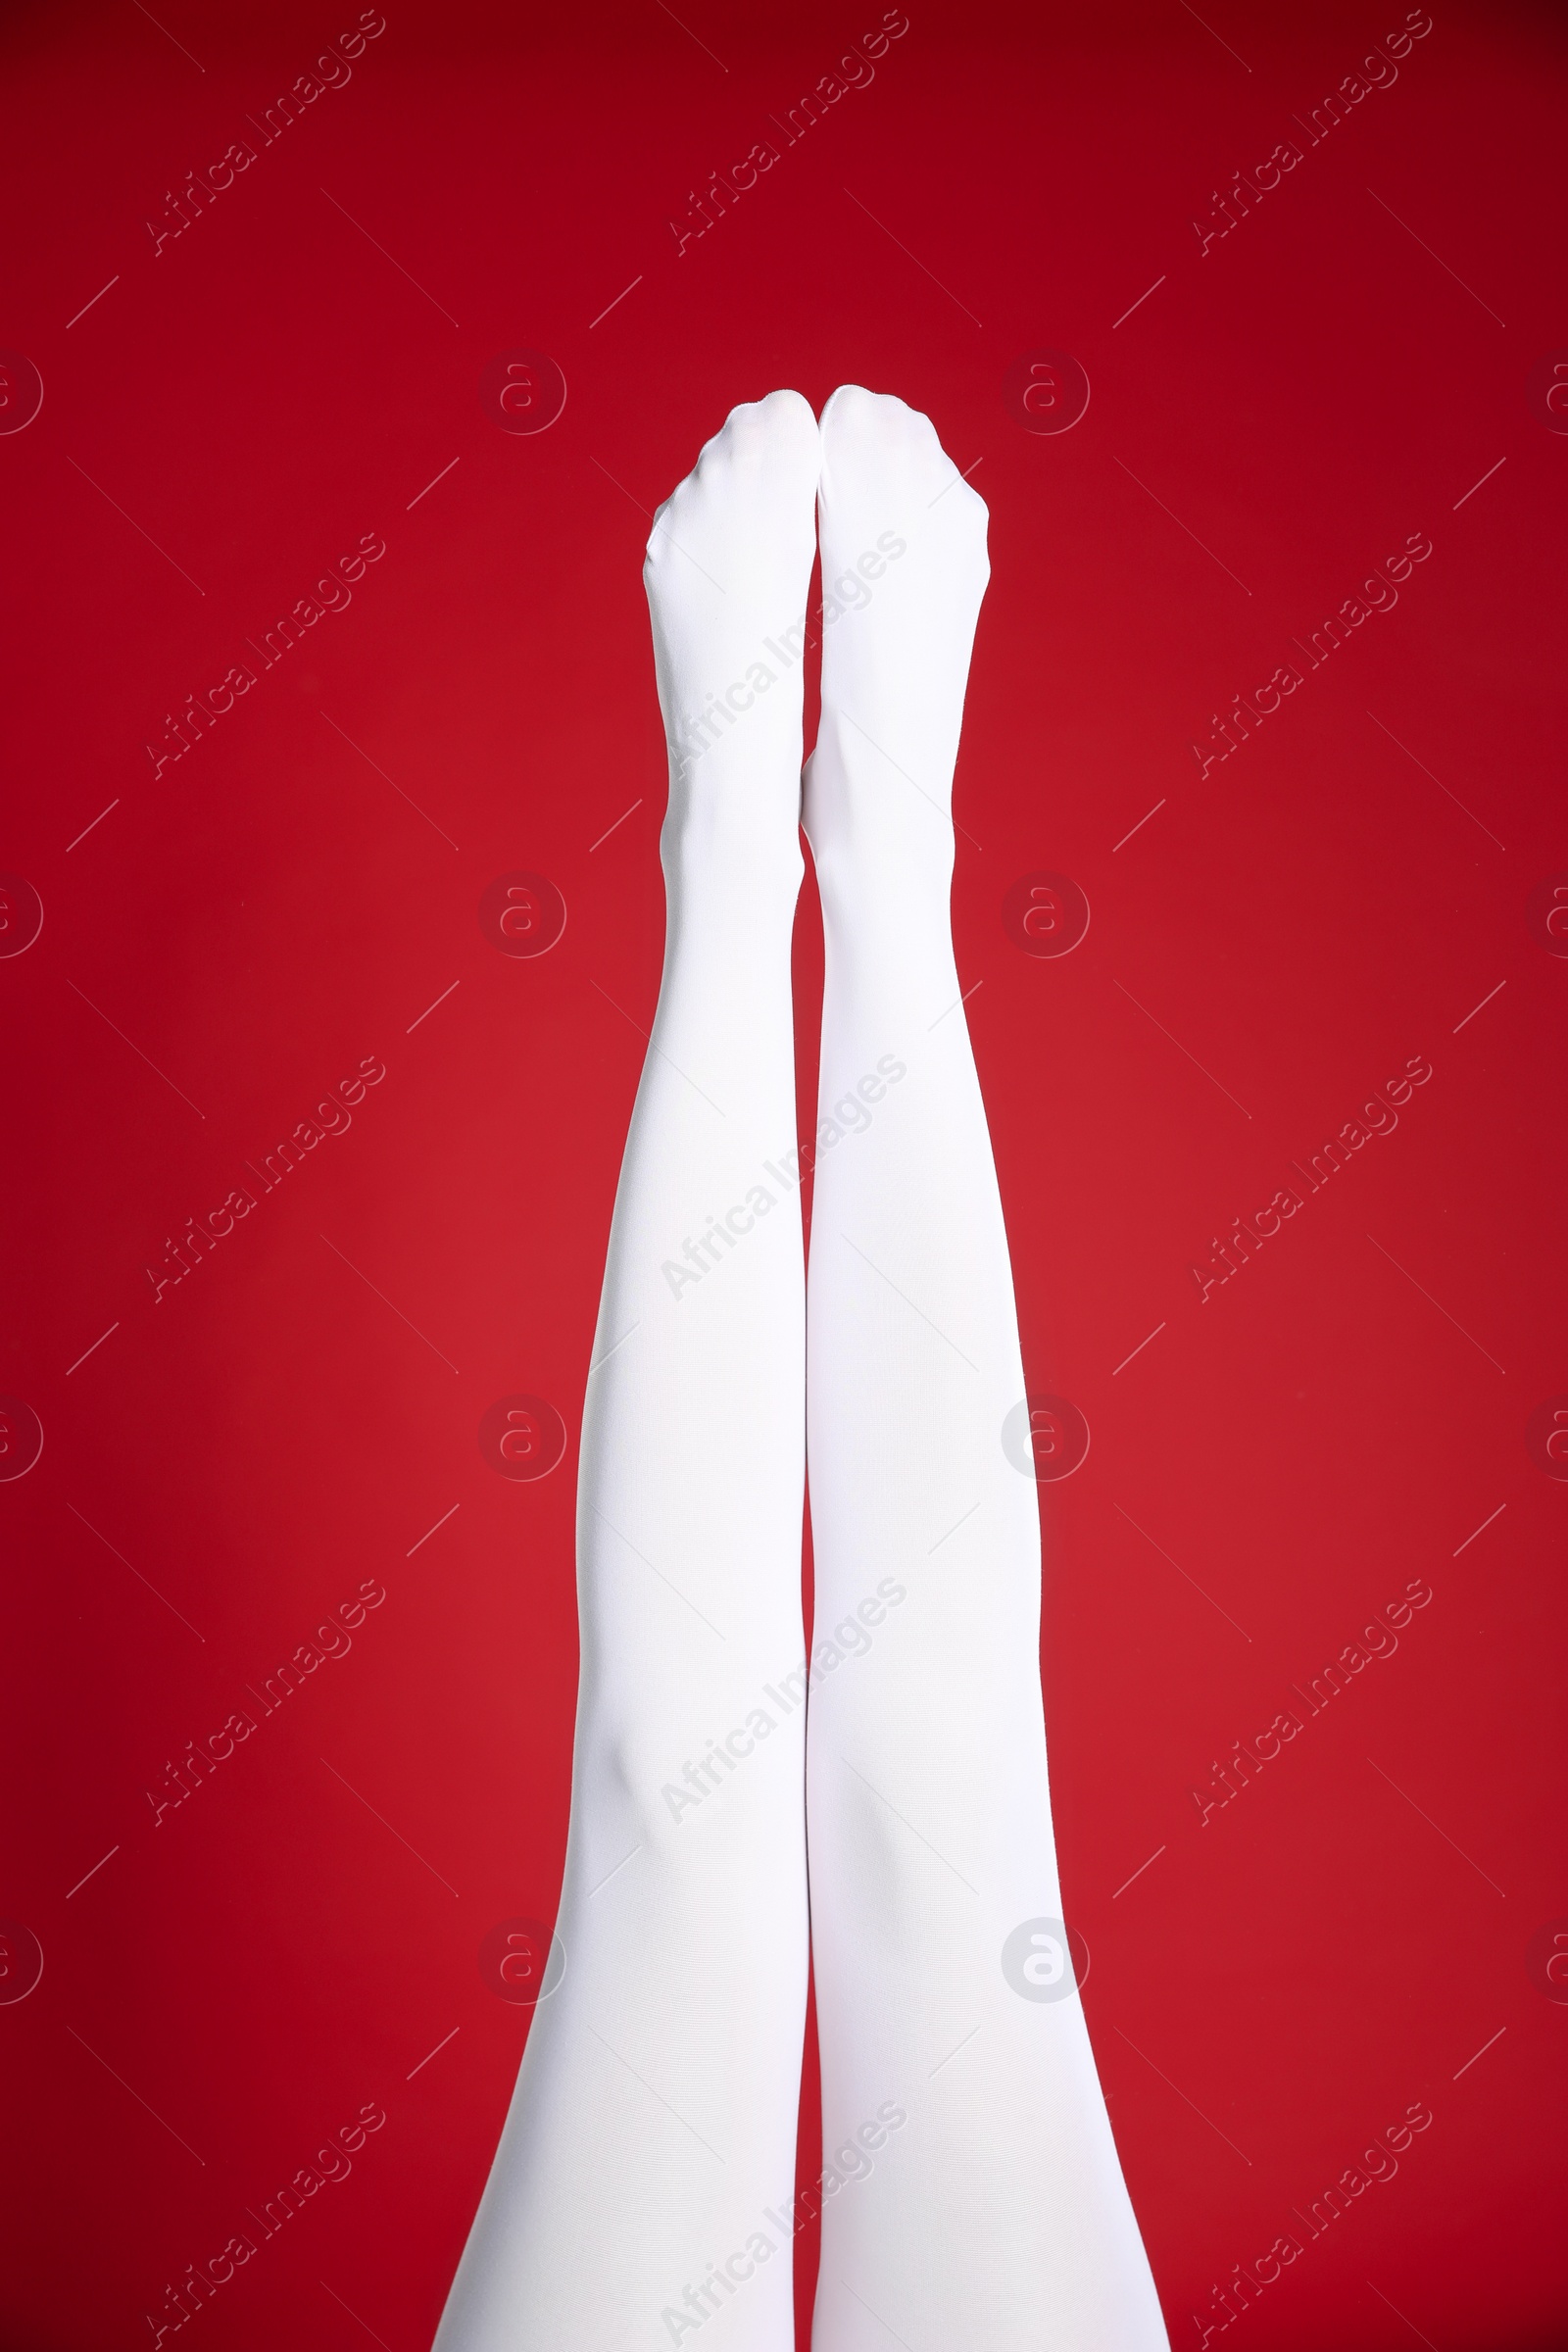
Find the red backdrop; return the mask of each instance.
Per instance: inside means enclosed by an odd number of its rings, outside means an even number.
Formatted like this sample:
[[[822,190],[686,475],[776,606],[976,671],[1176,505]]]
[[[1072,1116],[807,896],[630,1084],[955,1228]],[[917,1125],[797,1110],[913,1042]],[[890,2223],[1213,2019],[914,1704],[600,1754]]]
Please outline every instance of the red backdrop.
[[[1045,1673],[1067,1907],[1091,1959],[1086,2000],[1120,2148],[1177,2346],[1226,2316],[1244,2347],[1546,2347],[1568,2327],[1557,2260],[1568,1902],[1558,1832],[1568,1405],[1560,1069],[1568,965],[1559,697],[1567,385],[1560,24],[1523,5],[1341,10],[974,8],[922,0],[878,54],[879,9],[642,0],[546,27],[396,0],[358,36],[353,6],[123,5],[8,12],[0,494],[9,528],[3,1025],[10,1167],[0,1512],[6,1539],[8,1845],[0,1889],[7,2352],[105,2352],[194,2307],[198,2343],[423,2352],[483,2180],[528,2021],[480,1967],[498,1923],[553,1916],[566,1815],[575,1669],[572,1519],[576,1431],[613,1185],[660,968],[662,755],[639,569],[648,515],[736,400],[857,379],[924,407],[991,505],[993,565],[959,773],[958,951],[1009,1217],[1030,1380],[1084,1414],[1090,1453],[1046,1498]],[[482,1418],[517,1393],[560,1410],[566,1456],[539,1482],[500,1476]],[[548,955],[517,956],[480,902],[519,870],[555,885],[567,922]],[[248,2219],[345,2127],[349,2166],[270,2236]],[[1040,931],[1004,920],[1015,883],[1064,876]],[[1430,2119],[1371,2180],[1364,2152],[1412,2108]],[[802,914],[803,1081],[818,951]],[[311,1145],[267,1190],[266,1153],[301,1128]],[[790,110],[837,72],[822,119],[794,130]],[[303,1650],[300,1688],[270,1701],[266,1679]]]

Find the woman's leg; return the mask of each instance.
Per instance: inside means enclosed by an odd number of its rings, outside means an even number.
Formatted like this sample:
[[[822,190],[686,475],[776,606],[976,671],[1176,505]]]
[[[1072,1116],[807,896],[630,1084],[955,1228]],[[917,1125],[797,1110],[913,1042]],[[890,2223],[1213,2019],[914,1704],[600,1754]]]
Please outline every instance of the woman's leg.
[[[669,918],[662,992],[622,1165],[584,1419],[577,1511],[582,1663],[570,1827],[559,1924],[565,1977],[538,2009],[499,2150],[437,2338],[440,2352],[644,2352],[702,2333],[704,2345],[786,2352],[793,2346],[791,2250],[763,2214],[792,2195],[807,1960],[802,1719],[765,1695],[803,1657],[800,1576],[804,1453],[804,1273],[797,1195],[765,1170],[796,1132],[789,948],[798,888],[804,609],[812,558],[818,435],[806,401],[787,391],[737,411],[656,519],[645,574],[672,769],[662,850]]]
[[[1047,1780],[1039,1661],[1040,1539],[1036,1488],[1003,1450],[1003,1420],[1025,1395],[1007,1245],[950,934],[951,791],[973,631],[988,576],[984,505],[958,477],[927,421],[897,401],[848,387],[823,413],[820,530],[825,595],[843,609],[824,631],[821,735],[807,779],[805,819],[821,884],[826,943],[819,1138],[808,1277],[808,1458],[817,1594],[808,1751],[808,1836],[827,2168],[814,2352],[950,2351],[1150,2352],[1167,2341],[1098,2082],[1083,2013],[1049,1923],[1061,1918]]]

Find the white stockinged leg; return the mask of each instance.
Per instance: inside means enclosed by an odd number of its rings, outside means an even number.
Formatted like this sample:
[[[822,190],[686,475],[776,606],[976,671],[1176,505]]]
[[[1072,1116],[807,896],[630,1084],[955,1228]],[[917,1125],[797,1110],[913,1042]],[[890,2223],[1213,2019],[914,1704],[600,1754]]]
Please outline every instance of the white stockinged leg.
[[[821,885],[827,953],[820,1089],[820,1130],[809,1266],[808,1411],[818,1642],[829,1637],[841,1659],[813,1687],[808,1737],[808,1831],[827,2190],[813,2352],[1163,2352],[1166,2335],[1112,2138],[1071,1968],[1049,1923],[1060,1921],[1039,1672],[1040,1536],[1036,1488],[1004,1451],[1003,1420],[1025,1395],[1007,1244],[951,941],[951,790],[973,632],[989,573],[984,504],[959,478],[927,420],[897,400],[847,387],[823,413],[819,524],[824,591],[843,610],[824,631],[821,737],[807,775],[805,820]]]
[[[818,432],[805,400],[785,391],[736,411],[656,520],[645,574],[672,766],[662,841],[669,916],[662,992],[622,1166],[584,1418],[578,1514],[581,1674],[568,1853],[558,1928],[566,1973],[539,2007],[491,2176],[437,2335],[438,2352],[647,2352],[700,2335],[706,2352],[792,2352],[792,2260],[784,2231],[763,2218],[793,2194],[808,1939],[804,1839],[804,1708],[787,1711],[764,1694],[800,1667],[804,1425],[804,1276],[798,1196],[764,1168],[796,1133],[789,944],[802,867],[798,834],[804,611],[812,557]]]

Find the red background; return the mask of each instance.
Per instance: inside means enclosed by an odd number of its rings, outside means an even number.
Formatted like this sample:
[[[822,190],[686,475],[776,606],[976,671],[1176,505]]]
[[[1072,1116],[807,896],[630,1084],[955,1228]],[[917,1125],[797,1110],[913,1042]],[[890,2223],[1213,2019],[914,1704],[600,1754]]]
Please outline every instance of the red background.
[[[1399,68],[1206,254],[1192,226],[1403,18],[1375,10],[991,9],[911,0],[911,29],[710,233],[678,256],[668,222],[880,18],[878,8],[612,5],[544,27],[400,0],[352,72],[156,257],[147,227],[357,12],[167,3],[9,11],[0,170],[11,235],[0,340],[42,373],[42,413],[0,448],[10,652],[2,864],[41,896],[42,933],[0,968],[10,1171],[3,1388],[40,1417],[42,1457],[0,1494],[6,1544],[8,1841],[0,1908],[42,1945],[42,1981],[0,2018],[7,2093],[5,2352],[150,2343],[143,2317],[368,2100],[386,2126],[189,2324],[214,2346],[422,2349],[434,2326],[509,2097],[528,2013],[491,1996],[476,1952],[497,1921],[554,1914],[569,1788],[575,1437],[617,1162],[660,972],[662,748],[639,570],[647,517],[736,400],[858,380],[924,407],[990,505],[993,565],[959,773],[958,952],[1009,1217],[1029,1375],[1088,1416],[1091,1454],[1047,1499],[1046,1687],[1067,1907],[1093,1957],[1086,1998],[1117,2137],[1174,2337],[1413,2101],[1433,2125],[1235,2324],[1253,2347],[1545,2347],[1568,2334],[1559,2259],[1563,2034],[1531,1939],[1568,1910],[1560,1845],[1563,1486],[1526,1448],[1530,1414],[1565,1389],[1561,1060],[1568,972],[1526,906],[1568,857],[1555,680],[1567,444],[1528,383],[1564,324],[1563,35],[1546,9],[1444,6]],[[1415,1054],[1433,1078],[1235,1280],[1200,1300],[1187,1267]],[[1201,1822],[1189,1790],[1414,1578],[1433,1602],[1229,1807]],[[156,1304],[145,1268],[366,1055],[387,1072],[335,1137]],[[1200,779],[1191,746],[1415,531],[1434,553],[1236,755]],[[368,1578],[387,1599],[299,1691],[156,1827],[145,1790]],[[147,743],[368,532],[386,556],[184,759],[154,777]],[[541,1484],[498,1478],[475,1441],[485,1408],[516,1390],[556,1402],[571,1443]],[[1037,867],[1073,877],[1094,918],[1068,956],[1021,955],[1000,918],[1007,888]],[[503,956],[476,918],[486,885],[523,867],[560,887],[567,930],[542,959]],[[517,346],[553,355],[570,393],[548,433],[504,433],[477,396],[487,363]],[[1094,392],[1070,433],[1025,432],[1004,378],[1041,346],[1074,354]],[[815,917],[804,911],[800,957],[808,1081]]]

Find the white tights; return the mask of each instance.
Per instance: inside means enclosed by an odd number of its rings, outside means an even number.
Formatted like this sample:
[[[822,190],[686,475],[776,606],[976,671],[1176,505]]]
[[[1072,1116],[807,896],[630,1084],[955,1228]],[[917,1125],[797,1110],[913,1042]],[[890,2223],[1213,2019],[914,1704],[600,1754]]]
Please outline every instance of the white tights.
[[[662,849],[669,914],[661,995],[622,1166],[584,1416],[577,1514],[582,1665],[570,1827],[558,1928],[565,1975],[538,2009],[489,2180],[436,2338],[437,2352],[792,2352],[795,2147],[809,1936],[820,2031],[824,2164],[813,2352],[1164,2352],[1165,2332],[1108,2125],[1061,1929],[1039,1675],[1040,1539],[1036,1488],[1003,1445],[1003,1423],[1025,1395],[1006,1239],[951,942],[952,785],[973,632],[988,575],[984,510],[922,418],[899,401],[845,387],[817,420],[794,392],[737,409],[656,519],[645,569],[671,773]],[[803,820],[820,879],[827,955],[808,1300],[798,1206],[790,960]],[[816,504],[825,590],[821,731],[802,786],[802,663]],[[808,1439],[816,1590],[810,1669],[801,1616],[800,1545]]]

